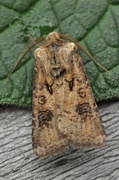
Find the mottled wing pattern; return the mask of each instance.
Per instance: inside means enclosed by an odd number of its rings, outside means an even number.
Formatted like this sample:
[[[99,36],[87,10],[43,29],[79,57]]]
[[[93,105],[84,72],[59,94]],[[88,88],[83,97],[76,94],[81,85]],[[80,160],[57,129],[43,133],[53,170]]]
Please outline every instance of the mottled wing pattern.
[[[68,82],[64,77],[63,86],[60,87],[60,91],[62,94],[60,103],[56,101],[56,104],[59,103],[59,109],[57,113],[57,130],[68,138],[68,142],[74,145],[76,145],[80,147],[97,147],[103,144],[105,140],[105,134],[99,114],[97,106],[94,98],[88,81],[86,75],[84,71],[82,60],[80,56],[76,53],[75,48],[71,49],[68,43],[67,48],[63,48],[61,54],[59,57],[61,58],[65,56],[67,60],[71,62],[70,67],[71,65],[73,77],[72,88],[70,86],[70,82]],[[69,53],[69,48],[71,52]],[[67,64],[68,66],[68,61]]]
[[[48,85],[46,82],[46,78],[50,76],[46,75],[44,71],[44,67],[45,67],[47,71],[48,61],[52,58],[49,49],[44,47],[39,47],[35,52],[36,61],[35,72],[34,81],[33,100],[33,121],[32,119],[33,125],[33,131],[32,129],[33,135],[33,148],[36,154],[40,156],[48,156],[53,155],[57,153],[63,149],[67,144],[65,137],[59,134],[55,127],[56,122],[55,111],[55,98],[56,98],[53,92],[51,92],[55,90],[51,87],[47,87]],[[43,62],[44,64],[41,63]]]
[[[105,135],[97,107],[91,89],[84,71],[83,65],[81,57],[77,54],[77,47],[74,43],[65,41],[61,39],[57,33],[50,33],[46,40],[46,44],[37,49],[34,54],[36,59],[35,76],[34,82],[33,101],[33,147],[35,152],[40,156],[46,156],[53,155],[59,152],[64,148],[70,145],[75,145],[79,147],[97,147],[103,144],[105,139]]]

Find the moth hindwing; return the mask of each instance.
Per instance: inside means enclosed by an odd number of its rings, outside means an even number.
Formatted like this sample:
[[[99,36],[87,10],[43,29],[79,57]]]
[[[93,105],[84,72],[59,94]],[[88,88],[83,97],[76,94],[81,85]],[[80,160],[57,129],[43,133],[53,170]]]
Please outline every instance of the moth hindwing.
[[[102,145],[105,140],[105,135],[98,109],[93,96],[92,91],[86,76],[81,58],[77,52],[77,47],[74,42],[69,42],[60,37],[60,34],[53,32],[48,35],[44,44],[35,50],[34,54],[36,61],[34,82],[33,99],[33,148],[36,154],[40,156],[48,156],[56,154],[65,148],[70,145],[74,145],[80,148],[91,147],[97,147]]]

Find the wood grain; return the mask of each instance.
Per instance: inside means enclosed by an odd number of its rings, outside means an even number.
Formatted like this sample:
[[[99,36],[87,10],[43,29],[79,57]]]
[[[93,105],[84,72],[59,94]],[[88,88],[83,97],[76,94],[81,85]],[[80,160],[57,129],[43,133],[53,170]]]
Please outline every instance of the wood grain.
[[[10,107],[0,107],[0,180],[52,180],[100,180],[119,180],[119,102],[109,102],[99,106],[99,110],[102,117],[103,124],[105,128],[107,137],[105,145],[101,148],[93,150],[83,150],[72,148],[65,151],[55,156],[48,158],[38,158],[34,153],[32,149],[32,141],[31,134],[32,130],[31,123],[31,109],[26,108]]]

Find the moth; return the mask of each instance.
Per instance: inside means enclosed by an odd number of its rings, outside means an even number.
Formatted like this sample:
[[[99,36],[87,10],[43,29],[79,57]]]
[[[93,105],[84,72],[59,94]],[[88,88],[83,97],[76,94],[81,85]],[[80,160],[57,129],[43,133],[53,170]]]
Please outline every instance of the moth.
[[[46,38],[46,42],[41,46],[35,50],[34,55],[36,62],[34,79],[33,96],[33,148],[35,152],[38,156],[50,156],[56,154],[66,148],[72,145],[81,148],[86,148],[88,147],[93,148],[101,146],[105,140],[105,134],[104,130],[95,100],[90,86],[85,73],[82,60],[80,56],[77,51],[78,49],[76,43],[65,40],[56,32],[51,32]]]
[[[74,40],[67,36],[56,32],[51,32],[46,38],[44,42],[40,47],[35,50],[34,55],[36,61],[34,77],[33,97],[33,101],[32,105],[33,109],[32,122],[33,126],[32,133],[33,151],[39,156],[51,156],[60,152],[66,148],[70,146],[75,146],[81,148],[95,148],[99,147],[104,144],[105,138],[105,133],[95,100],[85,72],[82,60],[78,52],[79,47],[84,51],[82,47]],[[29,47],[27,51],[23,54],[22,59],[26,54],[35,44]],[[18,65],[21,60],[21,58],[10,73],[11,74]],[[95,61],[93,57],[85,51],[85,53]],[[43,40],[41,38],[38,42]]]

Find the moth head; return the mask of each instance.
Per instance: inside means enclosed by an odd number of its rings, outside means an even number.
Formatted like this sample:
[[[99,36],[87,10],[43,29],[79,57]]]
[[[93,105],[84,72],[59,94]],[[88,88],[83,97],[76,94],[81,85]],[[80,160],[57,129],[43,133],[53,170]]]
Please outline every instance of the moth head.
[[[53,43],[54,42],[57,40],[60,40],[60,37],[58,33],[56,32],[52,32],[48,34],[46,38],[46,41],[49,41]]]
[[[46,41],[50,43],[51,44],[53,44],[60,45],[64,43],[64,40],[60,38],[60,35],[56,32],[52,32],[48,34],[46,38]]]

